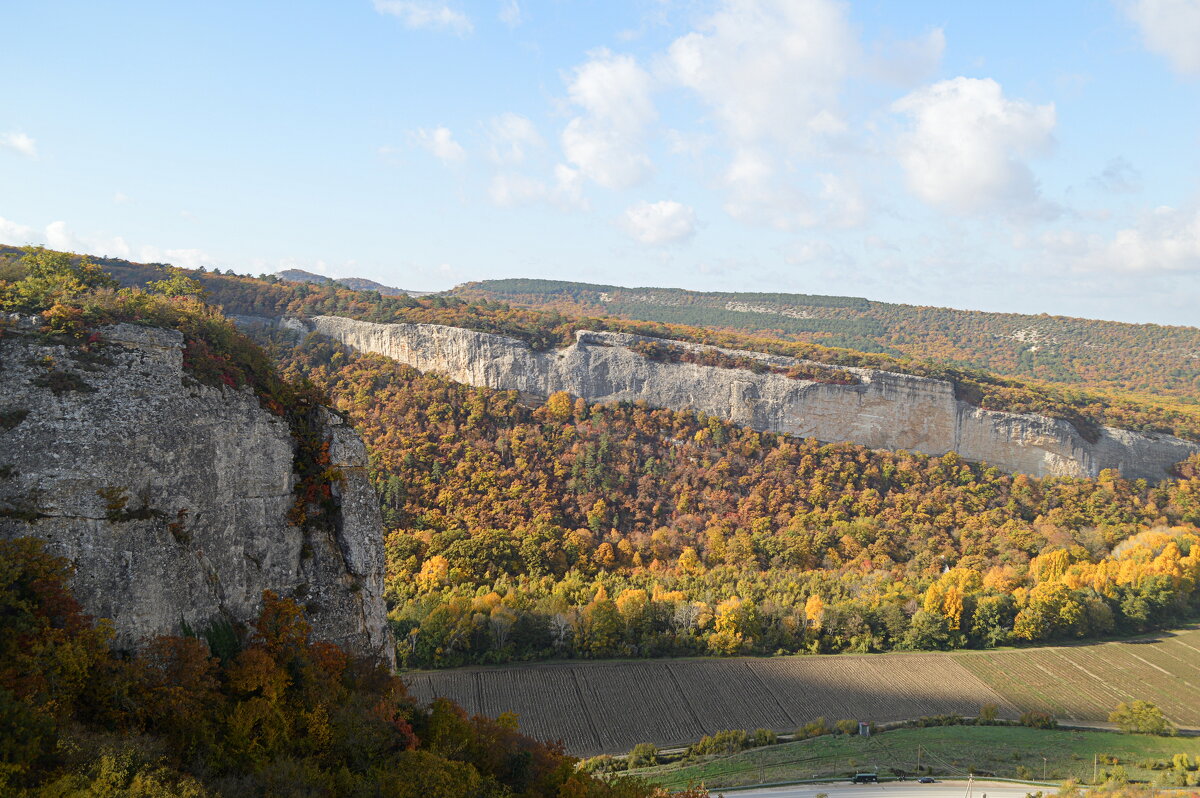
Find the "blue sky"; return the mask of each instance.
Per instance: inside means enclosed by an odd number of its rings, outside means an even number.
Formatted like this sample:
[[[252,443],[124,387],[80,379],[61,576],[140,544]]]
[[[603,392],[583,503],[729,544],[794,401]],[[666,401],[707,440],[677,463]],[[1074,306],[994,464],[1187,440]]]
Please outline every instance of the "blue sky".
[[[1200,0],[1115,0],[994,3],[802,0],[636,0],[372,0],[192,3],[7,0],[1,5],[0,241],[258,273],[294,267],[430,291],[473,279],[519,276],[706,289],[845,294],[917,304],[1195,325],[1200,290]]]

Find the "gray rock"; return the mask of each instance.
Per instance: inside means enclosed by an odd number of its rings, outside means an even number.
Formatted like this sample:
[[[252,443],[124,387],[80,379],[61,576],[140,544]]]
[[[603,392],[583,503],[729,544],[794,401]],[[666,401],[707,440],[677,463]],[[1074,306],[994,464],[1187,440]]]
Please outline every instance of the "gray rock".
[[[643,336],[580,330],[573,345],[559,351],[535,352],[520,340],[458,328],[424,324],[379,324],[323,315],[305,323],[305,327],[360,351],[379,353],[424,371],[437,372],[464,384],[514,390],[545,396],[557,390],[600,402],[643,400],[653,407],[696,410],[760,430],[781,432],[828,442],[852,442],[874,448],[918,451],[937,456],[953,451],[968,460],[986,462],[1009,472],[1094,478],[1103,469],[1117,469],[1126,477],[1159,480],[1168,476],[1170,467],[1200,449],[1198,444],[1167,435],[1137,433],[1109,427],[1100,428],[1096,442],[1087,441],[1069,422],[1040,416],[984,410],[956,399],[951,382],[883,371],[851,368],[861,384],[844,386],[732,369],[650,361],[628,348]],[[797,362],[790,358],[729,350],[719,350],[785,367]],[[693,344],[677,344],[698,350],[713,348]],[[288,320],[290,328],[299,330],[300,322]]]
[[[177,331],[123,324],[101,329],[102,344],[93,358],[35,335],[22,321],[11,319],[0,341],[0,531],[2,537],[31,535],[47,539],[49,551],[67,557],[77,569],[71,586],[88,613],[113,620],[119,647],[134,647],[155,634],[178,634],[185,624],[198,631],[221,619],[247,623],[256,617],[266,588],[306,605],[315,637],[339,644],[358,654],[395,659],[383,600],[384,560],[379,506],[365,471],[366,452],[360,439],[340,417],[323,410],[323,433],[329,441],[333,466],[343,476],[335,488],[340,507],[330,532],[300,528],[287,520],[295,501],[294,440],[286,422],[263,409],[250,391],[196,384],[182,369],[182,335]]]

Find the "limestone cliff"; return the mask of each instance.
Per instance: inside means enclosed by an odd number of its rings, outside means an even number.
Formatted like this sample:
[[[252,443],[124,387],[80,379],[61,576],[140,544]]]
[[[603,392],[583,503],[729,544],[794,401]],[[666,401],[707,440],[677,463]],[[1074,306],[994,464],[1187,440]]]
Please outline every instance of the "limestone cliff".
[[[956,399],[953,385],[945,381],[876,370],[849,369],[860,382],[854,386],[791,379],[780,374],[649,360],[628,348],[642,336],[580,331],[574,344],[559,351],[537,352],[515,339],[451,327],[423,324],[378,324],[322,315],[309,321],[284,320],[284,325],[320,333],[357,350],[382,354],[422,370],[437,372],[461,383],[547,395],[560,390],[595,401],[645,401],[656,408],[693,409],[757,429],[835,442],[850,441],[873,448],[904,449],[939,455],[952,451],[969,460],[986,462],[1013,473],[1091,477],[1110,467],[1128,477],[1158,480],[1168,476],[1170,467],[1200,449],[1200,445],[1166,435],[1142,434],[1104,426],[1092,442],[1068,422],[1040,416],[987,411]],[[755,353],[720,350],[783,367],[797,363],[793,359]],[[711,348],[677,342],[678,346],[701,350]]]
[[[37,335],[29,324],[10,317],[0,340],[0,536],[39,536],[76,566],[72,588],[88,613],[113,620],[120,646],[135,646],[150,635],[179,633],[185,624],[198,631],[222,620],[245,622],[256,617],[264,588],[294,598],[307,609],[315,636],[365,655],[395,659],[383,602],[384,555],[378,503],[365,471],[366,453],[360,438],[338,416],[320,408],[319,433],[329,445],[331,468],[341,475],[334,485],[335,521],[325,530],[288,522],[294,501],[296,443],[287,422],[264,410],[250,391],[208,387],[192,380],[182,368],[182,335],[176,331],[123,324],[102,329],[100,347],[90,354]]]

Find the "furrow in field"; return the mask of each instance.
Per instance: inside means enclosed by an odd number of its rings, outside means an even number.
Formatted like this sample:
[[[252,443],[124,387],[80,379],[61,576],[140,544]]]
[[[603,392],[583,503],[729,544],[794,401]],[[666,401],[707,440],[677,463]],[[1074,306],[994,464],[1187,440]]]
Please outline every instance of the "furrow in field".
[[[579,749],[595,743],[584,717],[586,711],[574,690],[574,676],[570,669],[562,666],[514,671],[500,670],[479,671],[478,677],[482,698],[482,714],[493,717],[505,712],[512,712],[517,715],[519,727],[522,732],[541,740],[563,740],[570,749]]]

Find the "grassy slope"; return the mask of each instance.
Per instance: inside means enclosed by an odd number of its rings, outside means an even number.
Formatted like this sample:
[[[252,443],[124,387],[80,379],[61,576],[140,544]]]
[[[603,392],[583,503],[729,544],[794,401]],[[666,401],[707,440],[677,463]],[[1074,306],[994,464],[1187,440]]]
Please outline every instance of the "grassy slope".
[[[1138,766],[1148,760],[1168,760],[1180,752],[1193,758],[1200,753],[1200,739],[1183,737],[1167,738],[1094,731],[1041,730],[1006,726],[953,726],[894,730],[877,734],[869,739],[852,736],[829,736],[761,748],[698,763],[674,763],[632,772],[672,789],[703,782],[709,788],[829,777],[842,778],[858,771],[875,771],[882,777],[892,775],[893,769],[914,773],[920,745],[923,770],[938,776],[990,775],[1003,778],[1041,778],[1044,764],[1050,780],[1074,779],[1091,782],[1095,755],[1116,757],[1130,779],[1150,780],[1163,773]],[[1100,763],[1100,770],[1113,766]]]

